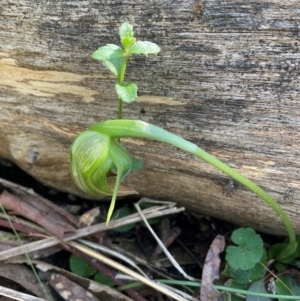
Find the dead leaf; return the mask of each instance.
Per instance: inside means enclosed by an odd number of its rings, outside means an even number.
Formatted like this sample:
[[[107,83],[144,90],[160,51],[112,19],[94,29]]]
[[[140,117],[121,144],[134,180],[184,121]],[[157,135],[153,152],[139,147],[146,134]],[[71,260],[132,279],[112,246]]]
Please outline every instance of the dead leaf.
[[[40,225],[46,229],[52,234],[57,237],[61,239],[66,232],[73,232],[75,228],[61,213],[61,208],[59,211],[55,210],[55,207],[59,207],[53,204],[50,206],[46,203],[39,203],[39,199],[22,195],[22,199],[4,190],[0,197],[0,202],[6,210],[10,210],[17,214],[25,217],[35,222]]]
[[[0,179],[0,183],[14,192],[15,195],[20,196],[21,199],[25,200],[25,197],[27,202],[40,209],[44,210],[46,207],[48,211],[52,210],[56,212],[56,214],[61,216],[60,219],[62,219],[62,218],[67,221],[73,225],[77,225],[77,218],[71,214],[67,211],[58,206],[57,206],[52,202],[45,198],[35,193],[33,189],[22,186],[13,182],[8,181],[1,178]]]
[[[77,284],[73,282],[64,276],[63,276],[59,274],[54,274],[54,272],[51,276],[51,281],[50,279],[49,283],[51,286],[64,300],[69,301],[76,301],[80,300],[91,301],[99,301],[99,299],[95,297],[92,293],[86,290]]]
[[[100,211],[99,207],[95,207],[81,215],[78,221],[78,228],[81,228],[92,225],[95,220],[95,218],[99,215]]]
[[[215,279],[219,279],[219,270],[221,259],[220,261],[219,254],[225,249],[225,238],[221,235],[217,235],[210,247],[206,256],[206,257],[203,269],[201,286],[200,293],[200,301],[211,301],[213,300],[218,301],[222,301],[222,296],[218,295],[218,291],[213,288],[213,282]],[[216,298],[211,296],[216,295]]]
[[[107,286],[86,278],[81,277],[63,269],[44,262],[40,262],[36,267],[45,272],[55,271],[60,274],[72,281],[81,287],[89,291],[100,300],[119,301],[132,301],[132,299],[119,292],[114,289]]]
[[[23,265],[17,264],[1,264],[0,267],[0,275],[1,277],[9,279],[17,283],[23,287],[28,291],[41,298],[45,299],[49,301],[54,301],[55,299],[50,291],[48,286],[44,283],[43,284],[45,289],[47,293],[46,297],[43,289],[39,284],[35,276],[31,270],[30,269]]]

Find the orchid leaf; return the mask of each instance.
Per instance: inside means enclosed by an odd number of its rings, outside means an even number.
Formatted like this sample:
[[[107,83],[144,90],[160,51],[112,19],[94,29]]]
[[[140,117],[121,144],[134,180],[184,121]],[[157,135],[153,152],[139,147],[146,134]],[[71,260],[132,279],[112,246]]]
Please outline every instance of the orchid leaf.
[[[160,52],[160,48],[157,44],[147,41],[138,41],[131,45],[131,46],[129,50],[129,54],[142,54],[148,56],[146,55],[153,54],[158,54],[156,53]]]
[[[106,45],[101,47],[93,53],[92,58],[93,59],[97,61],[104,61],[112,59],[117,59],[124,56],[124,50],[120,47],[114,44],[108,44]]]
[[[92,58],[99,61],[102,61],[108,70],[117,77],[119,76],[124,62],[124,50],[120,47],[116,45],[112,44],[108,44],[105,46],[101,47],[93,53]]]
[[[125,48],[127,48],[136,41],[136,40],[133,35],[133,26],[126,22],[122,24],[119,29],[119,34],[121,39],[121,43],[123,44]]]
[[[117,83],[115,86],[115,89],[118,97],[119,99],[126,103],[130,103],[134,101],[137,97],[137,92],[138,88],[136,84],[131,82],[125,82],[121,83]]]
[[[101,47],[93,53],[92,57],[94,60],[103,61],[120,58],[124,56],[124,52],[122,48],[116,45],[112,44],[108,44],[106,45]]]
[[[111,59],[104,61],[104,64],[109,71],[118,78],[120,76],[124,59],[122,56],[121,58],[113,59]]]

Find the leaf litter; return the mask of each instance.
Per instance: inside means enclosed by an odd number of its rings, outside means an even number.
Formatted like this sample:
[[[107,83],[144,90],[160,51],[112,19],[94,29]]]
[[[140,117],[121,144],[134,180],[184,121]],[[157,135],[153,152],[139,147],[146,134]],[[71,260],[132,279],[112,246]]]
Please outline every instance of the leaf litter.
[[[37,194],[33,190],[0,178],[0,183],[5,189],[0,196],[0,202],[9,214],[11,222],[19,232],[24,245],[19,247],[9,232],[1,232],[0,253],[0,260],[6,260],[2,267],[7,266],[11,273],[0,272],[0,277],[12,278],[31,293],[43,298],[42,294],[35,291],[39,286],[28,285],[36,278],[28,268],[23,272],[24,266],[19,263],[27,263],[27,258],[18,256],[24,253],[25,248],[40,271],[40,276],[49,292],[49,285],[60,293],[64,299],[70,301],[77,300],[78,292],[87,300],[107,300],[169,300],[163,296],[168,296],[174,300],[199,300],[203,301],[228,299],[214,288],[215,281],[224,282],[224,277],[219,271],[224,266],[221,260],[225,244],[225,239],[229,242],[229,235],[235,227],[223,223],[207,217],[187,212],[176,216],[171,215],[184,209],[177,209],[173,204],[154,201],[153,207],[142,210],[138,209],[136,214],[132,209],[130,216],[114,220],[106,227],[102,217],[103,207],[89,209],[85,204],[79,206],[83,209],[83,215],[75,216],[46,198]],[[47,277],[45,281],[43,271],[48,264],[38,260],[58,257],[63,249],[85,259],[103,273],[109,275],[117,285],[126,286],[128,280],[122,280],[121,272],[129,275],[134,271],[134,277],[150,286],[127,289],[128,297],[121,292],[88,278],[84,278],[67,271],[63,267],[48,265]],[[202,273],[201,286],[201,293],[182,284],[175,289],[165,284],[160,284],[148,278],[181,279],[180,273],[172,265],[173,259],[184,272],[189,279],[195,279],[197,284]],[[9,229],[9,225],[4,214],[0,214],[0,224]],[[114,232],[113,228],[121,228],[127,224],[132,224],[129,231]],[[263,291],[262,285],[257,283],[250,286],[248,290]],[[153,228],[156,240],[149,231],[149,227]],[[149,226],[137,222],[144,219]],[[240,244],[235,241],[240,248],[244,247],[242,240]],[[151,203],[148,198],[141,201]],[[23,276],[29,272],[31,276]],[[257,249],[262,245],[258,242]],[[49,293],[47,300],[53,294]],[[164,218],[165,213],[170,216]],[[144,244],[147,238],[149,243]],[[168,258],[168,252],[172,258]],[[232,275],[237,272],[231,271]]]

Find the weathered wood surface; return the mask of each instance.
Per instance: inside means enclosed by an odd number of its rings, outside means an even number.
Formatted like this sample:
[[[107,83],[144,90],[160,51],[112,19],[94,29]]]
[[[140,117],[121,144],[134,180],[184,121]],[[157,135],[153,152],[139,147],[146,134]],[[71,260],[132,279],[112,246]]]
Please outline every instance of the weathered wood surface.
[[[92,123],[116,117],[117,109],[113,88],[114,80],[104,68],[90,58],[93,51],[108,42],[118,43],[117,28],[124,20],[133,23],[137,38],[156,42],[163,50],[157,57],[137,57],[130,62],[127,76],[138,84],[140,98],[133,104],[124,107],[124,117],[142,120],[159,125],[194,142],[255,181],[267,190],[286,210],[300,235],[299,155],[300,151],[299,81],[300,43],[299,26],[300,22],[299,1],[285,0],[224,1],[214,0],[141,1],[61,0],[0,0],[0,155],[15,162],[23,169],[45,184],[75,193],[70,181],[68,163],[68,148],[75,135]],[[127,139],[123,142],[129,150],[145,161],[145,170],[129,175],[127,182],[138,189],[142,195],[158,199],[171,199],[197,211],[240,224],[249,225],[268,232],[285,233],[280,221],[266,205],[243,187],[238,186],[230,198],[223,193],[228,178],[203,162],[174,148],[155,142]],[[294,193],[286,194],[292,188]]]

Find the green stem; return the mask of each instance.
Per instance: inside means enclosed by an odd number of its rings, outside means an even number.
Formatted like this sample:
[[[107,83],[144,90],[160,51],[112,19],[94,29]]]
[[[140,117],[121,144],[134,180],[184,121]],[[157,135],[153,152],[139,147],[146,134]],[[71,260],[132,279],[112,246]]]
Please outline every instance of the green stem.
[[[118,114],[118,119],[122,119],[122,114],[123,104],[122,100],[119,99]]]
[[[220,291],[228,292],[231,293],[242,294],[246,296],[252,296],[265,297],[270,299],[274,299],[274,298],[278,299],[295,300],[299,300],[300,296],[288,295],[283,295],[263,293],[258,292],[254,291],[246,290],[239,289],[227,286],[217,285],[213,285],[214,288]],[[201,287],[201,283],[197,282],[188,281],[182,280],[172,280],[160,279],[156,279],[152,281],[154,281],[160,283],[168,284],[173,285],[179,285],[193,287],[197,288]],[[118,291],[123,291],[125,290],[135,288],[144,285],[144,283],[140,282],[136,282],[124,285],[117,288]]]
[[[125,75],[127,64],[127,63],[129,56],[129,47],[125,47],[124,50],[124,60],[121,69],[121,71],[118,78],[118,83],[123,83]],[[119,99],[118,114],[118,119],[122,119],[122,115],[123,103],[121,99]]]
[[[285,226],[289,237],[289,244],[282,254],[283,257],[290,255],[295,251],[296,245],[296,236],[292,225],[287,215],[276,201],[267,193],[261,188],[253,182],[213,156],[209,154],[196,145],[182,138],[159,127],[137,120],[110,120],[92,125],[89,129],[91,130],[98,131],[113,138],[133,137],[134,138],[145,138],[162,142],[168,143],[180,149],[184,150],[193,154],[219,169],[232,178],[244,185],[265,201],[270,206],[271,206],[280,218]]]

